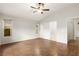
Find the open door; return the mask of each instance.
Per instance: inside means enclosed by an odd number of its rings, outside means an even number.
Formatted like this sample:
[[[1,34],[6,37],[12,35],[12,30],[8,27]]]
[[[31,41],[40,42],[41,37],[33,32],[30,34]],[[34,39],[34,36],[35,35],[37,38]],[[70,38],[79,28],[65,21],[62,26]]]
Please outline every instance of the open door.
[[[69,20],[67,25],[68,31],[68,55],[72,55],[75,56],[79,55],[79,19],[75,18],[70,20]]]

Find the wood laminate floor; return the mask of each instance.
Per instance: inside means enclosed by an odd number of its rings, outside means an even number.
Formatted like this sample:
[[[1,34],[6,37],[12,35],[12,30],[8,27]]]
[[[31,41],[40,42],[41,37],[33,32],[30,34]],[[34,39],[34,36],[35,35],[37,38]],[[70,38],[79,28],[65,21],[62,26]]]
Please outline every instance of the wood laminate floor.
[[[71,56],[79,56],[79,40],[70,40],[68,43],[67,47],[68,51],[68,55]]]
[[[37,39],[32,39],[24,41],[13,43],[11,43],[3,45],[0,46],[0,55],[3,56],[61,56],[72,55],[79,55],[78,52],[79,54],[79,51],[77,50],[76,52],[75,49],[76,48],[78,49],[78,47],[76,47],[72,48],[73,47],[75,43],[74,41],[69,42],[69,44],[68,45],[61,43],[49,40],[40,38],[35,38]],[[73,42],[74,44],[72,44]]]

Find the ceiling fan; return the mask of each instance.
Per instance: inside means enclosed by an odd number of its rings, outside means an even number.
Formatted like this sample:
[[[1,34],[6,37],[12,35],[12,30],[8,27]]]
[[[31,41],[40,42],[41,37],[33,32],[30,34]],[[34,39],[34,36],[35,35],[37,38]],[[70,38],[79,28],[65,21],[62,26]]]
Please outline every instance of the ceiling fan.
[[[32,12],[34,13],[37,12],[41,12],[39,13],[43,14],[43,11],[49,11],[50,9],[43,8],[45,7],[45,4],[43,3],[39,3],[35,6],[37,7],[31,6],[30,7],[36,10]]]

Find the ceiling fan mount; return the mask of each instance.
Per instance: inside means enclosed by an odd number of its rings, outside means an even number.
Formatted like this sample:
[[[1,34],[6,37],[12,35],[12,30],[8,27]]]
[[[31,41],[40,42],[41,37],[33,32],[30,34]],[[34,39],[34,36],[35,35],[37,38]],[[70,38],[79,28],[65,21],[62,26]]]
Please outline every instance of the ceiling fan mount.
[[[37,3],[36,6],[38,7],[30,6],[30,7],[36,10],[32,12],[34,13],[36,12],[40,12],[42,15],[44,11],[49,11],[50,9],[43,8],[45,7],[45,4],[43,3]]]

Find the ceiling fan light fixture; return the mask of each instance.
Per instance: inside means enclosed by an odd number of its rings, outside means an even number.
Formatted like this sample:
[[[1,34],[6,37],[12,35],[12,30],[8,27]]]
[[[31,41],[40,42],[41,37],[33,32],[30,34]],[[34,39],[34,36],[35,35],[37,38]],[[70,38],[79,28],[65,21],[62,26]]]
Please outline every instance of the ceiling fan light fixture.
[[[36,10],[34,13],[37,12],[43,14],[44,11],[49,11],[49,9],[44,8],[45,6],[44,5],[46,4],[42,3],[38,3],[37,6],[38,7],[30,6],[30,7]]]
[[[41,9],[36,10],[40,13],[44,11]]]

